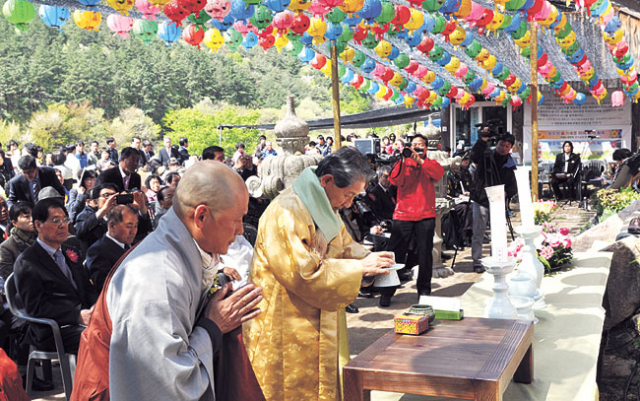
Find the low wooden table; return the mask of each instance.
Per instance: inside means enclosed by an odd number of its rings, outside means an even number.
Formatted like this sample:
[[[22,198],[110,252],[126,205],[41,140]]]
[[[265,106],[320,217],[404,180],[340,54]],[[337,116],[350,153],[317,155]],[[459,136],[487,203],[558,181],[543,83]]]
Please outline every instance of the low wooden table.
[[[370,346],[345,366],[343,372],[345,401],[370,401],[370,391],[375,390],[454,398],[471,399],[481,401],[500,400],[512,377],[516,382],[529,383],[533,380],[533,324],[526,321],[478,318],[466,318],[460,321],[440,321],[420,336],[396,335],[392,330]]]

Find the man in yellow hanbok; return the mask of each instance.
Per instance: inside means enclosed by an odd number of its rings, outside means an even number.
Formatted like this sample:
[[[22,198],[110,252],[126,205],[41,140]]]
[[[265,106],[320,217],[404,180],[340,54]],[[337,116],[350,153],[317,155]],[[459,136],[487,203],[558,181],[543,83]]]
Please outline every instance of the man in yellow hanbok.
[[[244,326],[244,341],[254,370],[266,398],[275,401],[341,400],[339,356],[340,348],[347,346],[344,307],[355,300],[363,277],[389,273],[383,269],[395,262],[389,252],[371,253],[351,239],[337,213],[339,209],[350,206],[354,197],[364,190],[368,178],[371,172],[366,159],[359,151],[349,148],[342,148],[321,161],[318,166],[305,169],[292,185],[273,201],[263,215],[260,221],[250,276],[250,281],[263,288],[264,300],[259,304],[262,314]]]

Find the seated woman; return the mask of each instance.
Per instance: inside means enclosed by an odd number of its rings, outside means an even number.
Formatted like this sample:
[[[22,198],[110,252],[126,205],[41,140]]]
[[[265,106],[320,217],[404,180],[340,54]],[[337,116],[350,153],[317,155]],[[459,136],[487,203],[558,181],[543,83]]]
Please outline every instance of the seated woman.
[[[581,164],[581,160],[578,154],[573,153],[573,144],[569,141],[565,141],[562,146],[563,152],[557,155],[552,173],[551,183],[556,199],[559,200],[564,198],[559,184],[567,183],[570,194],[568,199],[575,199],[577,185],[580,185],[580,179],[576,177]]]

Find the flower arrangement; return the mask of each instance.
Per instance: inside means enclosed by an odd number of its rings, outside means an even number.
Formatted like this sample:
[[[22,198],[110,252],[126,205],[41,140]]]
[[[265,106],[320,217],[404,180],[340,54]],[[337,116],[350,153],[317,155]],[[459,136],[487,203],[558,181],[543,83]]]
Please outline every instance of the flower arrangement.
[[[534,213],[534,221],[535,225],[540,225],[546,222],[550,222],[552,213],[557,208],[557,204],[552,200],[547,201],[539,200],[533,203]]]
[[[570,230],[567,228],[561,228],[551,223],[544,222],[542,225],[542,242],[537,250],[538,258],[545,267],[545,273],[548,274],[560,270],[572,261],[573,257],[572,250],[572,240],[570,236]],[[508,255],[516,259],[518,264],[521,262],[524,243],[522,239],[518,238],[510,244],[508,251]]]
[[[640,199],[640,194],[632,188],[623,188],[619,190],[609,189],[602,189],[597,191],[590,197],[594,208],[600,216],[609,216],[617,213],[629,206],[634,201]]]

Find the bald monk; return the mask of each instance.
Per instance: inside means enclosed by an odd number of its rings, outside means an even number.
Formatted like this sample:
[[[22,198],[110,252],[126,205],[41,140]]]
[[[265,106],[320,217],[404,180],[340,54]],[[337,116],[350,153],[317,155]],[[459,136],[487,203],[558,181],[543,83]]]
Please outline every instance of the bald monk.
[[[224,298],[230,290],[230,284],[216,292],[208,302],[207,295],[218,269],[218,255],[225,254],[236,236],[243,233],[242,218],[247,211],[248,194],[240,175],[222,163],[205,160],[188,169],[176,189],[172,208],[164,216],[157,229],[127,255],[107,279],[89,326],[82,336],[78,358],[72,400],[108,400],[111,395],[114,400],[215,400],[214,371],[214,354],[223,344],[223,333],[230,332],[261,312],[254,307],[262,300],[262,289],[252,284],[243,287]]]

